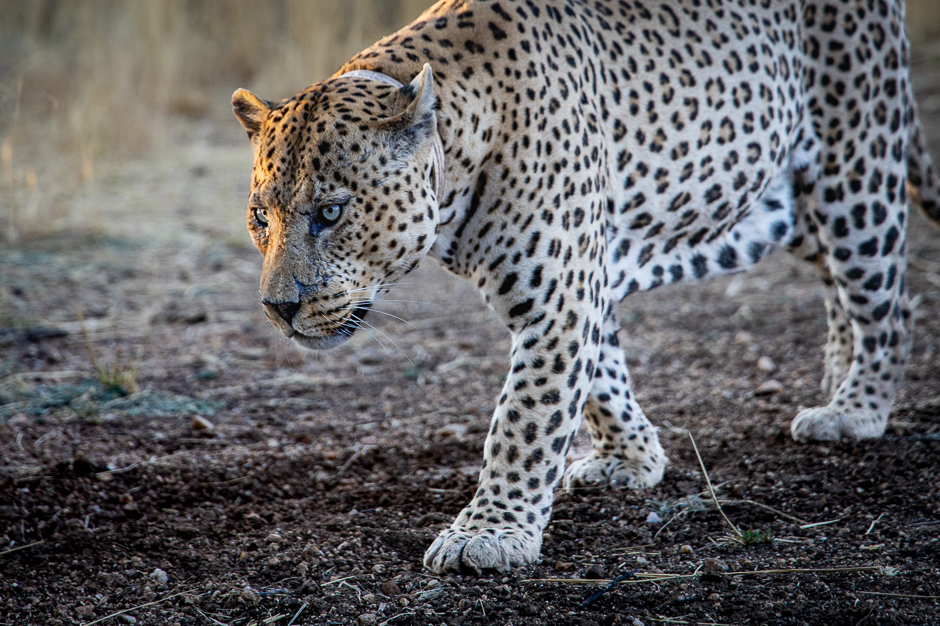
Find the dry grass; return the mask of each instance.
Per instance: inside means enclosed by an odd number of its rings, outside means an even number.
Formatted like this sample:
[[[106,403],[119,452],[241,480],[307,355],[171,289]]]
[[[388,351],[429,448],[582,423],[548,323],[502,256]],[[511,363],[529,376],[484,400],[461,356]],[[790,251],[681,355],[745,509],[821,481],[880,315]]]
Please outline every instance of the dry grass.
[[[6,241],[76,225],[69,196],[80,186],[99,178],[115,161],[144,156],[173,140],[172,116],[229,115],[229,96],[236,87],[254,88],[271,98],[287,97],[309,84],[332,74],[345,60],[380,37],[409,22],[430,4],[430,0],[166,0],[153,3],[130,0],[0,0],[0,232]]]

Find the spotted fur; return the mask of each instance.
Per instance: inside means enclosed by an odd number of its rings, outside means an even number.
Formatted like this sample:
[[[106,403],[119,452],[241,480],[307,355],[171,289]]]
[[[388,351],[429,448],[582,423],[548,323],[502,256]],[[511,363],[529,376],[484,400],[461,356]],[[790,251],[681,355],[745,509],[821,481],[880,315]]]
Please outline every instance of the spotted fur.
[[[791,430],[798,441],[875,437],[883,432],[910,344],[911,320],[905,285],[905,231],[911,190],[934,220],[940,220],[936,179],[924,148],[910,85],[903,5],[899,0],[818,1],[752,0],[707,1],[443,0],[410,25],[354,57],[331,78],[275,105],[240,89],[233,98],[235,112],[248,132],[256,155],[249,201],[249,229],[265,260],[261,287],[265,312],[274,326],[303,345],[320,349],[340,343],[360,326],[372,303],[426,254],[475,284],[512,333],[511,366],[487,435],[478,489],[472,500],[428,550],[424,562],[432,571],[506,569],[536,560],[559,480],[567,487],[648,487],[660,481],[667,460],[652,425],[637,404],[618,341],[617,305],[630,293],[749,268],[778,246],[816,265],[825,285],[830,329],[823,386],[832,401],[798,413]],[[565,469],[565,456],[584,417],[595,442],[592,454]],[[443,186],[433,185],[432,147],[438,133],[446,151]],[[409,84],[402,88],[345,72],[368,69]]]

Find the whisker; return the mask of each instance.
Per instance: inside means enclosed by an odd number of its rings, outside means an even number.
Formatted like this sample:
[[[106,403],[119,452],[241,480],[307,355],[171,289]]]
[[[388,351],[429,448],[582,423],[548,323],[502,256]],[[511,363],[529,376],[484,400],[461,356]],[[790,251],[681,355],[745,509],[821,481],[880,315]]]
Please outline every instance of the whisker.
[[[354,315],[351,315],[350,318],[363,325],[374,330],[391,342],[413,367],[416,367],[414,363],[395,341],[393,340],[386,334],[374,326],[360,318],[358,318]]]

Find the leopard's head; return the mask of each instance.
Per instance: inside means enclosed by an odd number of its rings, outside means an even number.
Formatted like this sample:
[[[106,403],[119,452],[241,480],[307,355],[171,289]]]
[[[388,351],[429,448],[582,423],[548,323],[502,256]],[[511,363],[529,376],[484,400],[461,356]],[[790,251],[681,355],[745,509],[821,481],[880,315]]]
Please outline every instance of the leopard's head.
[[[234,113],[247,131],[255,153],[248,205],[248,229],[263,258],[261,297],[267,319],[285,335],[306,347],[320,349],[337,346],[358,330],[373,303],[426,254],[435,240],[439,217],[431,154],[436,132],[435,99],[431,69],[427,65],[410,84],[401,87],[354,76],[338,77],[316,84],[294,97],[274,105],[241,88],[233,94]]]

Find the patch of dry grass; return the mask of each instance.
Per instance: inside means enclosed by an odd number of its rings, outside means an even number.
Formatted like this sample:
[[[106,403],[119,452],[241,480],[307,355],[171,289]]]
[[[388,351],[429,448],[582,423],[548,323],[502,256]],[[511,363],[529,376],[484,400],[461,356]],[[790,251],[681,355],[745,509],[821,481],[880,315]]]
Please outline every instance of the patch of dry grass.
[[[162,0],[153,3],[130,0],[0,0],[0,239],[12,242],[25,235],[46,233],[82,223],[69,199],[79,186],[98,180],[114,162],[145,155],[179,138],[173,136],[172,116],[229,115],[229,97],[236,87],[249,87],[273,99],[289,96],[312,82],[327,77],[353,54],[415,18],[431,3],[427,0]]]

